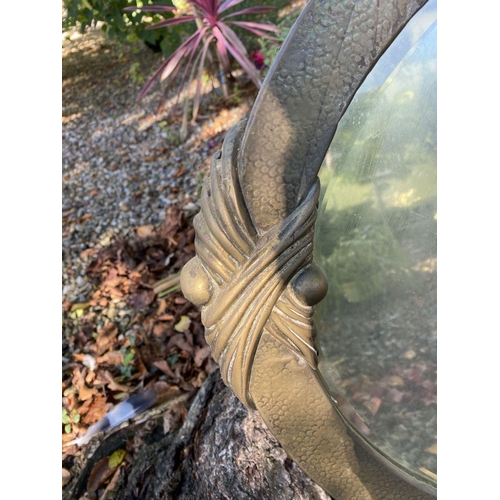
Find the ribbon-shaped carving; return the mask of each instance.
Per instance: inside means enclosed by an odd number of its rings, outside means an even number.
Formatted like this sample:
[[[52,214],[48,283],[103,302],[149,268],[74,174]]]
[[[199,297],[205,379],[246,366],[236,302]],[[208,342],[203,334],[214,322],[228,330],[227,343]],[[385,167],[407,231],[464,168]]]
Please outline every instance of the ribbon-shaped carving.
[[[315,369],[317,353],[314,343],[313,305],[326,295],[327,283],[323,272],[312,262],[312,245],[320,181],[315,182],[307,196],[292,213],[281,222],[267,231],[259,233],[250,220],[239,184],[237,169],[237,145],[242,127],[235,127],[225,140],[222,152],[217,152],[212,159],[210,174],[205,181],[201,198],[201,211],[194,219],[197,256],[185,265],[181,277],[182,289],[188,299],[202,307],[202,321],[206,329],[206,338],[211,347],[213,357],[219,364],[224,382],[231,387],[242,402],[250,408],[253,404],[248,390],[253,360],[262,334],[265,330],[281,341]]]

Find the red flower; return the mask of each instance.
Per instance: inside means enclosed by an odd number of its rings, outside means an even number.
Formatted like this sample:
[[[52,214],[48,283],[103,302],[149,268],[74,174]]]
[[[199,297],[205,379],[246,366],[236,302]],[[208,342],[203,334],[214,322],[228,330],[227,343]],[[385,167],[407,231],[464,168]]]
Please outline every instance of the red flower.
[[[257,70],[261,70],[264,65],[264,57],[262,53],[260,52],[253,52],[250,56]]]

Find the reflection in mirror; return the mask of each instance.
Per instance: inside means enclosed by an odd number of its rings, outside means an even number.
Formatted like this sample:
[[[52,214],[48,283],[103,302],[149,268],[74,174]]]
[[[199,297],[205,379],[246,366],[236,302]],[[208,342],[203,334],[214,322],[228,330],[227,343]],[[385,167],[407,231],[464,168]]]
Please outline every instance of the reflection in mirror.
[[[321,352],[319,369],[326,385],[344,417],[376,448],[412,474],[432,480],[437,479],[436,408],[436,227],[437,223],[436,178],[436,2],[431,0],[410,22],[387,51],[362,85],[341,121],[319,174],[322,186],[315,241],[316,258],[329,278],[328,296],[317,308],[318,341]]]

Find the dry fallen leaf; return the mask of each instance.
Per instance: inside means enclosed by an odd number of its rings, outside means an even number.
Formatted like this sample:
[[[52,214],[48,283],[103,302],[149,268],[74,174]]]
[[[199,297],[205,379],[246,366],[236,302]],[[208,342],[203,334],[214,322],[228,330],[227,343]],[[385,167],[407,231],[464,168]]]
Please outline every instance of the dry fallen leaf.
[[[122,298],[124,294],[117,288],[115,287],[109,289],[109,294],[112,300],[113,299],[118,299]]]
[[[68,394],[66,408],[69,412],[70,411],[74,408],[77,403],[77,399],[75,395],[76,394],[70,394],[69,396]]]
[[[169,401],[181,395],[182,392],[177,385],[170,385],[164,381],[159,381],[154,384],[153,388],[154,388],[158,395],[157,404],[161,404],[167,401]]]
[[[62,486],[64,487],[69,481],[71,476],[69,471],[63,468],[62,469]]]
[[[123,464],[118,467],[117,467],[115,472],[110,481],[103,494],[100,498],[99,500],[105,500],[107,496],[107,492],[114,491],[117,485],[120,474],[121,469],[123,468]]]
[[[85,378],[87,370],[85,369],[81,370],[78,366],[73,370],[72,385],[78,390],[83,386],[85,385]]]
[[[96,255],[99,251],[99,250],[91,248],[89,248],[84,250],[80,253],[80,257],[81,259],[85,259],[88,257]]]
[[[187,414],[187,409],[183,401],[179,401],[172,406],[163,416],[163,430],[165,434],[166,434],[180,427],[184,421],[185,417]]]
[[[118,270],[115,268],[113,268],[109,270],[105,280],[102,285],[104,289],[108,289],[113,288],[121,284],[124,278],[118,275]]]
[[[167,301],[164,299],[159,299],[158,302],[158,308],[156,312],[156,315],[160,315],[166,310],[167,306]]]
[[[93,396],[97,394],[97,389],[95,388],[89,388],[85,385],[84,385],[80,388],[79,393],[79,398],[81,401],[85,401],[89,399]]]
[[[430,471],[424,467],[419,467],[419,470],[428,476],[436,480],[437,480],[437,475],[434,473]]]
[[[192,385],[197,388],[201,387],[207,376],[205,372],[204,371],[200,371],[194,380],[191,381]]]
[[[103,354],[113,346],[114,340],[118,334],[118,329],[117,325],[113,323],[110,323],[98,331],[97,335],[96,344],[90,348],[99,356]]]
[[[173,379],[177,379],[178,378],[170,367],[167,361],[166,360],[162,360],[153,363],[159,370]]]
[[[145,238],[154,236],[154,226],[152,225],[144,225],[136,228],[136,232],[138,237],[141,238]]]
[[[196,366],[200,367],[205,359],[209,356],[211,351],[209,346],[208,345],[196,351],[194,358],[194,362]]]
[[[111,403],[107,403],[105,396],[95,396],[92,404],[86,414],[82,419],[82,423],[89,425],[94,423],[98,421],[106,415],[106,414],[113,405]]]
[[[405,385],[403,380],[400,376],[394,375],[396,376],[392,376],[388,377],[387,381],[387,385],[391,387],[404,387],[404,385]]]
[[[79,406],[77,409],[78,414],[81,416],[85,415],[88,411],[89,408],[92,403],[92,399],[89,399]]]
[[[374,416],[378,411],[381,405],[382,401],[379,397],[374,397],[369,400],[363,403]]]
[[[69,434],[63,433],[62,436],[62,442],[64,448],[66,444],[75,439],[76,435],[77,434],[73,432]],[[76,445],[71,445],[74,446],[75,446],[76,449]]]
[[[174,334],[170,339],[166,347],[168,349],[173,346],[177,347],[182,351],[184,351],[192,355],[194,350],[193,346],[187,341],[184,334]]]
[[[114,473],[115,469],[109,467],[109,457],[105,457],[98,462],[94,467],[91,472],[87,484],[87,492],[94,492],[98,490],[100,486],[104,484],[109,477]]]
[[[131,387],[129,387],[125,385],[117,383],[109,371],[105,371],[105,376],[108,382],[108,388],[113,391],[118,391],[127,392],[127,393],[131,391]]]
[[[134,294],[129,297],[128,302],[130,306],[138,310],[143,309],[152,303],[155,297],[155,293],[151,290],[145,290],[143,289]]]
[[[437,443],[435,443],[425,449],[426,452],[434,454],[438,455],[437,454]]]
[[[214,358],[209,357],[205,365],[204,369],[208,375],[209,375],[218,368],[218,364],[212,359]]]
[[[152,332],[155,337],[159,337],[166,333],[168,331],[167,330],[166,326],[162,323],[158,323],[154,325],[153,330]]]
[[[171,314],[165,313],[167,314],[163,314],[157,317],[157,320],[162,321],[172,321],[174,318],[175,317]]]
[[[123,363],[124,356],[123,355],[120,351],[108,351],[107,353],[102,356],[98,357],[97,360],[98,363],[107,363],[107,364],[115,366],[120,365]]]
[[[187,169],[183,166],[179,166],[173,175],[175,179],[183,175],[187,172]]]
[[[394,388],[390,388],[387,392],[386,396],[386,400],[391,403],[397,403],[401,402],[402,398],[404,397],[405,393]]]
[[[191,322],[190,318],[187,316],[183,315],[178,322],[174,325],[174,329],[178,332],[183,332],[189,329]]]

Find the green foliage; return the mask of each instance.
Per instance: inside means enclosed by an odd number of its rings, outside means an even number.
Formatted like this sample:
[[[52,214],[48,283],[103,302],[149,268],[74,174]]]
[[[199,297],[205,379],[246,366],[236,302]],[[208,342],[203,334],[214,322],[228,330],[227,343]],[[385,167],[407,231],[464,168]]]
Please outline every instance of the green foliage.
[[[179,134],[172,130],[172,129],[168,124],[168,122],[164,120],[159,123],[158,126],[162,132],[166,134],[168,142],[172,145],[174,146],[178,146],[181,142]]]
[[[72,429],[72,424],[78,424],[80,421],[81,417],[79,413],[74,409],[68,414],[67,410],[63,408],[62,411],[62,424],[64,425],[64,429],[67,434],[71,433]]]
[[[108,463],[108,467],[111,468],[117,467],[122,462],[125,457],[127,452],[123,449],[119,449],[114,452],[113,453],[110,457]]]
[[[203,188],[203,184],[205,177],[205,173],[201,172],[200,172],[198,176],[196,184],[197,186],[197,198],[198,200],[201,196],[202,188]]]
[[[264,6],[273,7],[272,11],[261,15],[241,16],[241,20],[245,20],[259,22],[268,22],[278,26],[277,39],[277,43],[271,51],[275,55],[279,47],[301,11],[301,10],[293,11],[285,16],[283,14],[283,9],[290,7],[290,0],[260,0],[257,2],[254,0],[245,0],[237,7],[242,10],[253,7],[257,4]],[[268,45],[269,39],[261,38],[256,38],[250,33],[236,26],[234,30],[240,38],[245,46],[251,52],[255,50],[259,50],[264,53],[262,49]],[[270,65],[270,63],[266,58],[266,65]]]
[[[89,27],[95,27],[98,22],[102,23],[102,30],[112,38],[122,41],[135,42],[141,41],[153,49],[167,54],[173,51],[182,41],[188,35],[192,34],[195,30],[190,26],[181,25],[172,27],[171,29],[147,30],[147,25],[173,16],[173,14],[160,15],[153,13],[129,12],[124,11],[125,7],[149,5],[154,3],[150,0],[63,0],[63,5],[66,10],[66,14],[62,21],[63,32],[76,27],[82,33]],[[154,5],[172,5],[168,1],[158,1]]]
[[[124,348],[120,350],[124,356],[123,364],[120,367],[120,371],[123,378],[129,378],[132,376],[132,372],[134,368],[133,362],[135,357],[135,351],[133,348],[127,349]]]
[[[390,286],[401,282],[403,278],[410,272],[405,258],[391,230],[386,225],[380,224],[367,224],[359,227],[355,227],[350,231],[341,235],[337,245],[328,261],[328,274],[332,279],[333,290],[350,302],[359,302],[367,300],[387,291]]]
[[[228,85],[223,74],[230,74],[235,61],[259,88],[261,83],[259,71],[262,67],[268,68],[300,11],[292,11],[284,18],[283,7],[289,8],[289,0],[262,0],[257,7],[253,0],[238,2],[222,0],[87,0],[62,0],[67,13],[63,19],[63,31],[76,27],[83,33],[86,28],[99,26],[111,37],[121,41],[136,42],[141,41],[154,50],[163,52],[167,59],[146,84],[139,96],[139,100],[151,89],[154,82],[166,80],[168,85],[178,77],[180,83],[177,93],[179,98],[185,85],[189,87],[192,82],[198,81],[194,99],[185,98],[180,139],[185,139],[187,132],[188,115],[195,121],[199,110],[204,70],[209,69],[210,75],[218,75],[221,94],[228,98]],[[144,83],[144,77],[137,62],[129,68],[129,74],[134,85]],[[279,35],[276,42],[269,42],[269,38],[276,29],[275,24],[279,25]],[[236,91],[232,97],[236,105],[240,98]],[[262,55],[261,49],[265,51],[264,62],[260,62]],[[233,11],[237,4],[239,11]],[[169,85],[164,90],[165,97]]]
[[[128,366],[133,360],[134,359],[135,353],[134,349],[130,349],[125,355],[124,357],[123,364],[124,366]]]
[[[435,219],[436,179],[436,133],[434,120],[436,101],[435,80],[426,76],[423,64],[432,64],[432,53],[424,57],[415,52],[380,82],[374,82],[359,91],[340,123],[320,174],[323,196],[318,216],[316,244],[318,259],[329,277],[330,283],[328,307],[334,307],[342,301],[357,303],[385,294],[397,294],[399,290],[420,287],[420,279],[406,255],[434,255],[436,223]]]
[[[167,361],[170,366],[173,366],[178,362],[179,358],[178,354],[176,354],[174,353],[166,358]]]
[[[183,25],[196,26],[196,31],[179,45],[161,65],[140,92],[138,99],[143,98],[151,89],[156,81],[166,81],[167,85],[163,92],[165,97],[170,84],[179,76],[180,82],[177,92],[178,100],[186,85],[189,88],[193,82],[197,82],[195,94],[192,103],[191,122],[195,122],[199,109],[202,92],[203,71],[208,67],[218,76],[223,96],[228,97],[227,85],[225,81],[226,75],[231,74],[231,61],[235,60],[259,89],[261,82],[257,66],[250,58],[246,47],[233,28],[240,28],[260,37],[269,38],[276,30],[276,26],[268,23],[259,23],[244,20],[243,17],[250,15],[254,16],[269,13],[274,7],[261,5],[230,12],[234,6],[240,4],[242,0],[183,0],[182,4],[179,0],[173,6],[163,5],[146,5],[139,7],[126,7],[125,11],[166,15],[162,21],[149,25],[147,29],[155,29]],[[188,117],[191,99],[185,96],[181,133],[182,141],[186,137]],[[213,58],[214,54],[218,63],[214,66]],[[179,14],[172,18],[173,11]]]
[[[300,13],[300,11],[294,11],[278,20],[270,19],[272,23],[274,21],[277,27],[275,40],[263,38],[259,38],[258,43],[258,49],[264,57],[265,66],[267,69],[271,66],[283,43]]]
[[[129,365],[130,366],[120,366],[120,372],[122,376],[120,380],[122,380],[130,378],[132,376],[132,372],[133,366]]]
[[[132,64],[129,70],[129,74],[134,84],[142,84],[144,81],[144,77],[140,69],[140,63],[136,61],[136,62],[132,63]]]
[[[62,422],[63,424],[67,424],[70,423],[70,418],[66,409],[63,408],[62,411]]]

